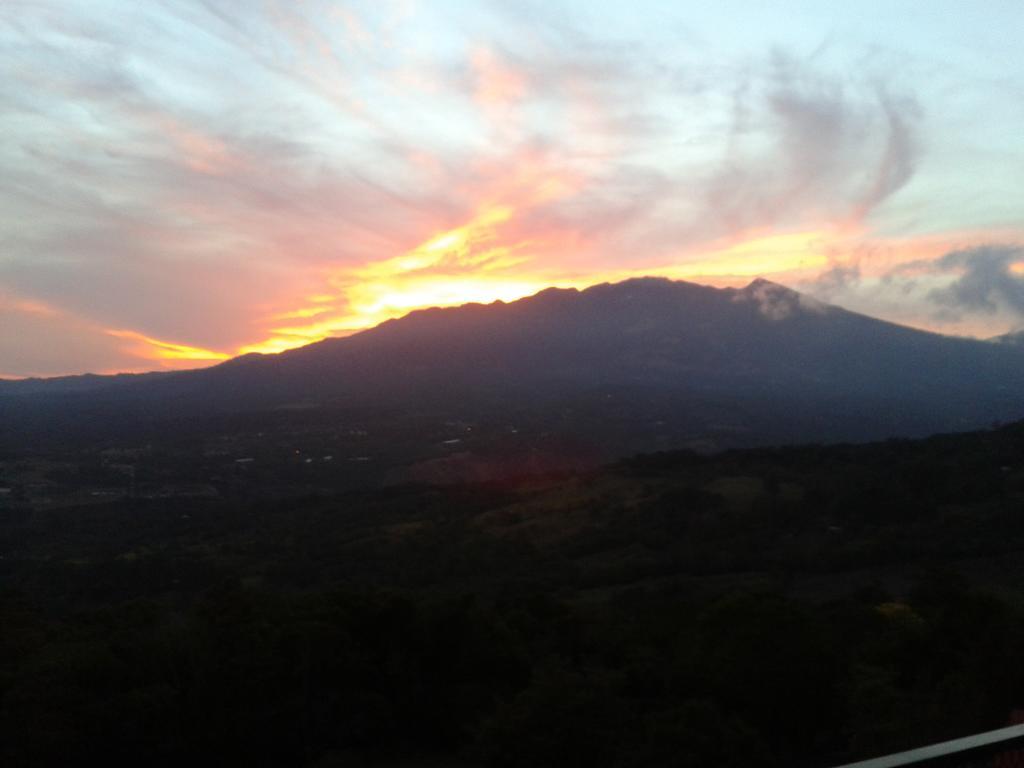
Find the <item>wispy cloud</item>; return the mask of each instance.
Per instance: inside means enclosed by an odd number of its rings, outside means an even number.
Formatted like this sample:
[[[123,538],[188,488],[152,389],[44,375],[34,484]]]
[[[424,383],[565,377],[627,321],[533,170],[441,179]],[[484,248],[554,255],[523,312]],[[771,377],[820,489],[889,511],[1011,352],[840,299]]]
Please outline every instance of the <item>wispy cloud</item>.
[[[675,26],[646,31],[657,44],[611,22],[600,34],[570,5],[404,3],[183,0],[128,5],[100,0],[37,0],[0,5],[0,173],[0,286],[23,325],[34,305],[63,314],[35,317],[35,332],[3,339],[9,348],[45,337],[52,362],[23,370],[53,370],[90,333],[100,367],[147,368],[156,356],[170,364],[215,360],[245,349],[276,350],[361,327],[424,304],[514,298],[550,284],[574,285],[644,273],[740,280],[760,273],[812,285],[838,299],[879,287],[882,273],[901,261],[921,261],[924,245],[893,242],[891,231],[917,214],[900,208],[935,155],[928,154],[936,102],[889,57],[880,61],[867,49],[763,43],[739,53]],[[911,319],[934,324],[934,298],[917,293]],[[1009,283],[996,283],[985,299],[1010,307]],[[941,247],[926,246],[929,259],[951,250],[946,236]],[[75,327],[66,338],[37,328]],[[195,358],[168,361],[178,347]],[[973,270],[950,262],[942,272]]]
[[[875,75],[855,76],[822,73],[813,64],[776,51],[764,67],[748,73],[732,95],[732,118],[722,163],[704,184],[709,212],[730,232],[765,226],[789,226],[814,220],[859,227],[874,210],[910,181],[920,154],[919,130],[922,114],[911,96],[895,97]]]

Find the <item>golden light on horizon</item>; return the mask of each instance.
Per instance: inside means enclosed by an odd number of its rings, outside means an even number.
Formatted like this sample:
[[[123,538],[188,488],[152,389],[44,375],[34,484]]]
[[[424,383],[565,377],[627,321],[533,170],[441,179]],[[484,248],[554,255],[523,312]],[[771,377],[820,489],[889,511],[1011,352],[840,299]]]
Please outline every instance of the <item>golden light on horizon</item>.
[[[133,353],[145,359],[164,361],[221,361],[229,359],[232,355],[222,352],[157,339],[138,332],[127,330],[109,329],[105,332],[111,336],[136,342],[132,349]]]
[[[276,353],[331,337],[349,335],[422,308],[455,306],[470,303],[512,302],[550,287],[579,288],[641,276],[660,276],[672,278],[706,278],[716,282],[817,269],[828,263],[827,251],[839,234],[819,231],[767,234],[713,248],[699,259],[646,267],[567,275],[531,267],[536,255],[551,245],[539,239],[506,238],[502,228],[514,219],[514,210],[508,205],[484,206],[467,224],[437,234],[406,253],[329,276],[329,281],[338,293],[309,297],[305,306],[275,315],[274,320],[308,321],[274,326],[266,340],[241,347],[236,353]]]
[[[219,362],[247,353],[275,354],[333,337],[347,336],[420,309],[477,303],[512,302],[551,287],[582,289],[595,284],[645,276],[688,280],[724,287],[737,287],[758,276],[786,283],[808,279],[855,253],[862,233],[842,227],[790,232],[755,232],[745,238],[722,241],[657,262],[625,268],[581,272],[567,270],[558,256],[578,246],[570,231],[530,232],[511,205],[483,206],[466,224],[437,232],[408,251],[351,268],[339,268],[323,275],[324,289],[265,317],[267,330],[262,341],[217,349],[161,339],[141,332],[123,329],[101,329],[107,334],[132,343],[124,351],[140,359],[159,362],[162,368],[179,368]],[[920,264],[923,271],[935,256],[958,246],[958,241],[937,238],[904,242],[898,239],[874,244],[866,278],[878,277],[898,263],[906,274]],[[1011,273],[1024,276],[1024,261],[1010,263]],[[50,309],[28,307],[37,314]]]
[[[708,253],[697,260],[666,268],[661,274],[671,277],[727,276],[750,277],[793,272],[820,268],[828,264],[828,250],[835,236],[831,233],[822,231],[784,233],[753,237]]]
[[[509,273],[529,258],[530,241],[508,245],[501,242],[500,227],[514,218],[512,207],[503,205],[484,206],[467,224],[437,234],[405,253],[331,275],[328,280],[337,293],[307,298],[308,305],[276,315],[274,319],[308,319],[312,322],[275,326],[265,341],[241,347],[239,353],[275,353],[333,336],[344,335],[369,328],[417,309],[438,306],[452,306],[475,302],[512,301],[539,291],[551,284],[541,276],[532,277]]]
[[[510,205],[483,206],[466,224],[437,233],[405,253],[325,275],[328,290],[307,296],[298,306],[269,315],[271,325],[264,340],[224,351],[166,341],[133,331],[117,330],[108,333],[137,343],[133,354],[168,365],[178,362],[214,362],[249,353],[275,354],[332,337],[349,335],[423,308],[456,306],[471,303],[512,302],[550,287],[577,288],[643,276],[658,276],[676,279],[702,279],[722,286],[756,276],[789,275],[823,268],[844,232],[810,231],[758,234],[744,240],[713,245],[696,258],[686,254],[661,265],[574,274],[545,269],[539,259],[564,247],[558,233],[527,236],[512,228],[516,213]]]

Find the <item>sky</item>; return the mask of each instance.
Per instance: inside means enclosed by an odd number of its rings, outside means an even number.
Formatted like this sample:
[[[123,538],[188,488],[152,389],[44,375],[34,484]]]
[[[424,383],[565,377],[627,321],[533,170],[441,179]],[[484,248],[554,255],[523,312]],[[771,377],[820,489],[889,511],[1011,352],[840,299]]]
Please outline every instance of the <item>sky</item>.
[[[941,333],[986,337],[1024,328],[1024,4],[1017,0],[944,0],[604,2],[600,0],[0,0],[0,378],[200,367],[246,352],[274,352],[353,332],[425,306],[513,300],[551,286],[577,287],[649,274],[735,287],[761,276],[853,310]]]

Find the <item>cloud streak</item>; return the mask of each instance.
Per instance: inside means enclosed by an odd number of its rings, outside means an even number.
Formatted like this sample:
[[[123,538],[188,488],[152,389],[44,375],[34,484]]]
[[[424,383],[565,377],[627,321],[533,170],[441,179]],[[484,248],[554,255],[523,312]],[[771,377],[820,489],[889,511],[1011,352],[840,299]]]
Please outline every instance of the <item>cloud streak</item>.
[[[921,259],[917,245],[893,242],[900,206],[926,166],[932,101],[859,49],[760,44],[743,53],[707,45],[694,33],[673,46],[609,20],[598,34],[571,7],[477,6],[387,3],[269,2],[257,5],[211,0],[136,4],[38,0],[0,6],[0,131],[0,209],[0,290],[10,299],[3,311],[36,329],[19,343],[50,349],[51,360],[4,367],[6,373],[58,369],[60,359],[90,333],[99,368],[206,363],[246,350],[273,351],[361,328],[425,304],[509,300],[550,285],[579,285],[642,274],[741,281],[763,273],[781,281],[811,280],[830,269],[818,286],[840,298],[899,262]],[[996,283],[985,299],[1012,306],[1006,282]],[[936,299],[923,297],[915,317],[930,323]],[[968,311],[969,284],[947,310]],[[7,350],[19,345],[8,324],[0,333]],[[51,307],[57,314],[34,316],[28,307]],[[55,329],[63,322],[71,329],[64,344]],[[876,264],[864,253],[887,252]],[[974,270],[950,263],[943,270]]]
[[[795,226],[815,219],[849,227],[862,227],[869,215],[910,181],[921,153],[919,135],[921,112],[911,96],[896,97],[872,75],[861,79],[824,74],[808,63],[776,51],[765,68],[747,76],[732,96],[732,119],[726,151],[718,170],[704,182],[708,210],[730,232],[773,226]]]

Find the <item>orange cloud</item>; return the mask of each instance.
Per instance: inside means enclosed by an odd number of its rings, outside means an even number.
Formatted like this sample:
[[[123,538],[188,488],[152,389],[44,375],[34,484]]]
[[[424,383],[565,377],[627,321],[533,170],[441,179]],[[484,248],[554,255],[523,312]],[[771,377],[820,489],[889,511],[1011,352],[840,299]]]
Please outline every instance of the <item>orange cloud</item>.
[[[168,116],[159,116],[158,121],[165,135],[180,153],[181,160],[190,170],[206,175],[220,175],[236,169],[241,165],[240,160],[234,155],[223,141],[199,132]]]
[[[532,209],[533,198],[543,199],[546,193],[533,190],[523,196],[525,204],[520,212],[510,204],[485,205],[463,225],[439,232],[404,253],[351,268],[336,269],[323,277],[328,290],[308,295],[293,308],[270,314],[264,340],[230,349],[213,349],[157,338],[135,330],[103,328],[44,303],[25,299],[0,300],[0,307],[78,325],[129,342],[122,351],[132,357],[165,368],[198,367],[249,352],[276,353],[333,336],[344,336],[425,307],[459,305],[471,302],[513,301],[552,286],[583,288],[593,284],[649,275],[724,285],[740,285],[759,275],[794,284],[813,278],[831,265],[853,263],[854,255],[862,279],[874,282],[899,266],[903,275],[912,276],[917,268],[924,274],[930,261],[978,237],[974,234],[897,239],[871,238],[849,227],[785,232],[757,231],[697,250],[682,250],[672,259],[621,268],[571,271],[560,258],[571,245],[588,245],[576,233],[554,225],[549,231],[531,230],[523,221]],[[1016,274],[1024,274],[1024,262],[1010,267]],[[141,370],[147,366],[122,366],[121,370]]]
[[[523,75],[505,64],[488,47],[476,47],[471,54],[471,64],[475,79],[475,98],[478,105],[486,111],[503,110],[518,103],[525,97],[527,89],[527,80]]]
[[[58,309],[41,301],[15,298],[6,298],[0,295],[0,311],[5,310],[12,311],[24,314],[47,318],[54,318],[58,317],[63,313]]]
[[[278,352],[330,336],[345,335],[424,307],[457,305],[472,302],[513,301],[551,286],[582,288],[598,282],[619,280],[642,275],[658,275],[677,278],[742,278],[817,270],[827,265],[838,234],[825,231],[767,234],[735,243],[727,243],[687,262],[685,253],[674,262],[603,271],[567,272],[557,266],[556,257],[576,235],[562,231],[531,233],[517,229],[516,213],[510,205],[485,206],[464,225],[439,233],[405,253],[351,269],[337,271],[327,279],[337,293],[312,297],[302,306],[275,315],[273,319],[298,321],[272,327],[266,340],[242,347],[238,352]],[[536,199],[546,196],[543,187],[530,193]],[[539,256],[553,255],[550,264]]]
[[[475,301],[514,300],[546,287],[537,277],[520,277],[509,273],[530,258],[528,241],[505,245],[501,239],[501,227],[512,219],[512,210],[504,205],[485,208],[464,225],[438,234],[404,254],[370,263],[354,269],[339,271],[328,277],[336,295],[311,297],[306,305],[277,315],[277,319],[309,319],[313,322],[274,327],[266,341],[242,347],[241,352],[277,352],[329,336],[353,332],[422,307],[455,305]]]
[[[561,257],[580,247],[582,237],[568,224],[551,221],[545,224],[532,220],[532,215],[576,194],[587,185],[583,174],[555,163],[544,151],[526,147],[500,163],[480,164],[469,177],[478,180],[457,191],[464,198],[479,201],[474,212],[462,225],[436,232],[418,245],[398,255],[383,254],[358,266],[335,268],[323,276],[332,293],[316,296],[270,315],[266,339],[240,348],[239,352],[277,352],[333,336],[348,334],[423,307],[456,305],[470,302],[513,301],[552,285],[581,286],[594,282],[594,274],[567,275],[557,267]]]
[[[749,278],[763,275],[799,272],[821,269],[829,263],[829,252],[835,248],[835,234],[824,231],[814,231],[772,234],[754,237],[705,254],[698,260],[687,261],[675,266],[668,266],[659,271],[661,275],[672,277],[724,276]]]
[[[128,340],[136,343],[130,348],[130,353],[143,359],[159,361],[166,364],[181,361],[197,362],[218,361],[229,359],[232,355],[222,352],[170,342],[154,338],[135,331],[109,329],[105,332],[111,336]]]

